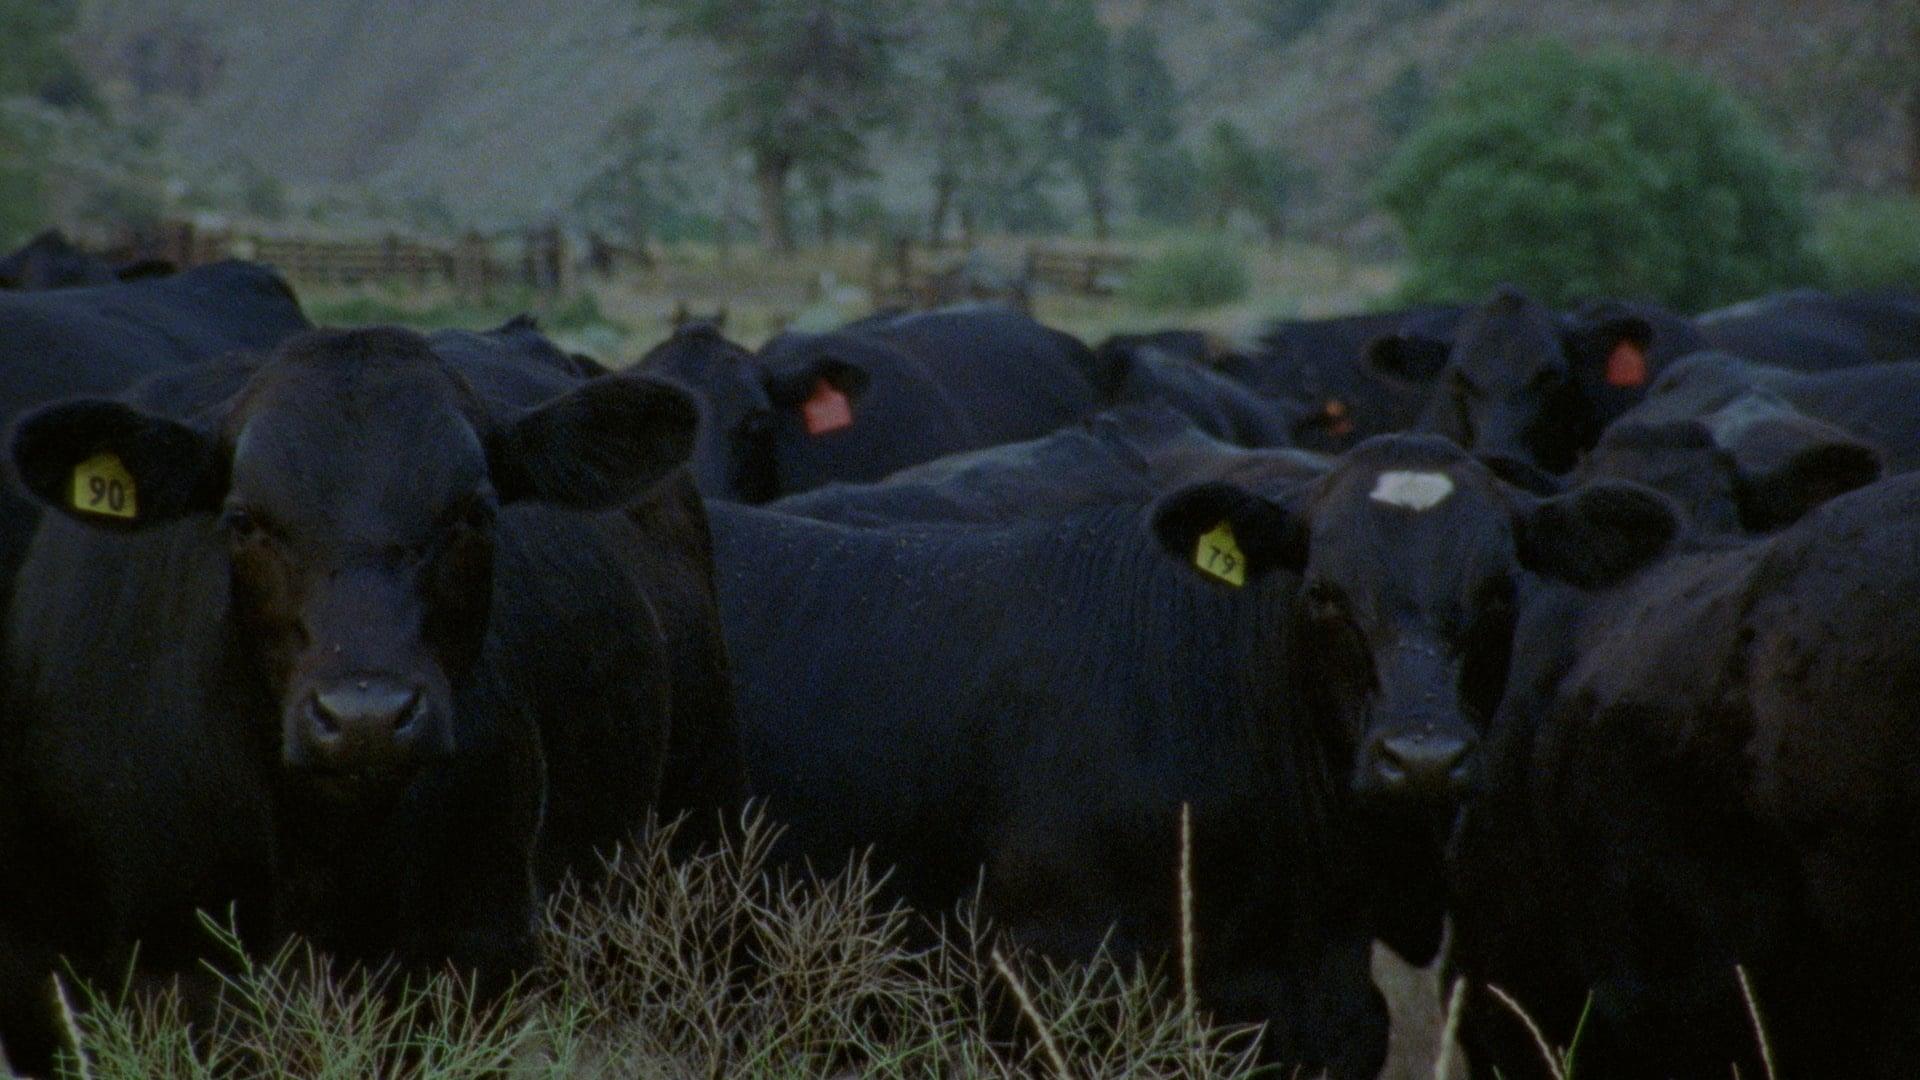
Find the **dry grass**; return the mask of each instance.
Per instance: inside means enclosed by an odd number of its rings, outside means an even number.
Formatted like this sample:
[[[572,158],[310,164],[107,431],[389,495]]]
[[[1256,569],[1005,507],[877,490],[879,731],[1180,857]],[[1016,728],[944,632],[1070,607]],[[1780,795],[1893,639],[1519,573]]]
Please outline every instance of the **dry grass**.
[[[544,970],[499,1001],[478,1002],[469,983],[450,973],[403,980],[391,972],[338,971],[306,945],[291,945],[264,961],[249,957],[229,931],[208,920],[221,963],[209,1002],[174,987],[145,992],[77,987],[66,1075],[108,1078],[319,1077],[528,1077],[788,1078],[812,1076],[909,1077],[1240,1077],[1254,1075],[1255,1033],[1197,1023],[1176,989],[1105,956],[1085,965],[1057,965],[1007,951],[990,931],[964,916],[936,931],[879,899],[879,883],[859,864],[825,880],[767,871],[771,830],[751,823],[735,844],[678,863],[667,857],[667,829],[613,860],[606,890],[565,889],[548,907]]]

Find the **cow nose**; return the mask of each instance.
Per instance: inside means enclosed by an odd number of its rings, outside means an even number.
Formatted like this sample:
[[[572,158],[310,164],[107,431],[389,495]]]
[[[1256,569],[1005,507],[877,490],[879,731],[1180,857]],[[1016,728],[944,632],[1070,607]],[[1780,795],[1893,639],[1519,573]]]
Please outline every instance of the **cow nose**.
[[[1386,737],[1376,744],[1373,765],[1375,780],[1381,789],[1389,792],[1426,796],[1455,796],[1464,792],[1470,779],[1469,756],[1474,744],[1469,740],[1449,735],[1431,734],[1407,734]]]
[[[394,680],[362,679],[315,691],[308,699],[303,734],[310,761],[332,770],[380,768],[396,765],[408,756],[424,711],[424,699],[419,689]]]

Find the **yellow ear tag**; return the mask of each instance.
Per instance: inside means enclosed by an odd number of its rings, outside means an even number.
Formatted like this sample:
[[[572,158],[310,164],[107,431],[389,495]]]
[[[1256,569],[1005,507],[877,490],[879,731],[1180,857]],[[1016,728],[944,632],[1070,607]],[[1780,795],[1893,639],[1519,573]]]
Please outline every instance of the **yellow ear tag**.
[[[1235,587],[1245,586],[1246,578],[1246,560],[1237,543],[1229,524],[1223,520],[1212,530],[1198,538],[1193,564],[1202,572]]]
[[[104,451],[78,464],[73,471],[71,502],[73,508],[84,513],[131,520],[137,516],[135,485],[133,478],[116,455]]]

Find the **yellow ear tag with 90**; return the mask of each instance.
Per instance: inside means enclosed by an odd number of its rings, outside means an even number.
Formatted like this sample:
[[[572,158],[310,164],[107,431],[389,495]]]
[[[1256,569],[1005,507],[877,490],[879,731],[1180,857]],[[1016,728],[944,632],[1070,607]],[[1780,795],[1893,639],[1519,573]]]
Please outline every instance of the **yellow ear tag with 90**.
[[[1193,564],[1202,572],[1218,580],[1236,587],[1244,586],[1246,579],[1246,560],[1238,545],[1228,522],[1224,520],[1198,539]]]
[[[72,480],[71,505],[80,512],[130,520],[137,516],[135,481],[117,456],[109,452],[103,452],[81,462],[74,468]]]

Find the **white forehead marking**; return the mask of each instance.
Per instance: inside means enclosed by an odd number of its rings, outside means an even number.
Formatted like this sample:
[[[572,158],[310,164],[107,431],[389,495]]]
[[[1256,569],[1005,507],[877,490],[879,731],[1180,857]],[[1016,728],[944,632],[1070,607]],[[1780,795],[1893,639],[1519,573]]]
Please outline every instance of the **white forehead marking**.
[[[1449,497],[1455,488],[1454,482],[1445,473],[1412,471],[1388,471],[1380,474],[1370,495],[1372,500],[1418,512],[1429,510]]]

